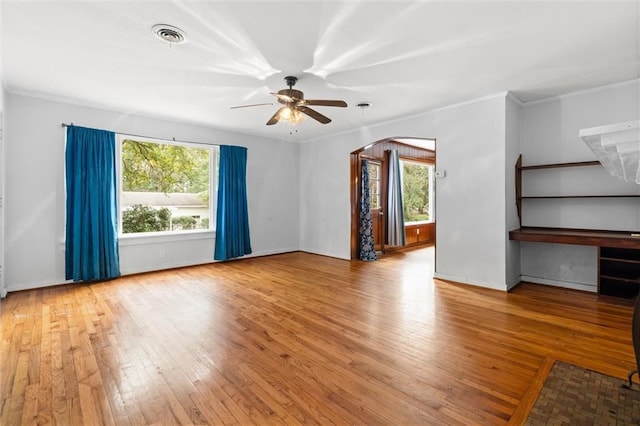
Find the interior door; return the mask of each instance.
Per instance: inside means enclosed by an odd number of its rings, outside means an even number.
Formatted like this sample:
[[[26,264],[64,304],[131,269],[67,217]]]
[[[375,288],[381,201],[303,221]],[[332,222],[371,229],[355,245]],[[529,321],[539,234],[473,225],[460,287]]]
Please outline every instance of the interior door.
[[[371,205],[371,209],[374,239],[374,247],[376,251],[382,251],[384,242],[384,220],[382,184],[383,177],[382,170],[383,170],[381,161],[367,160],[367,164],[369,175],[369,184]]]

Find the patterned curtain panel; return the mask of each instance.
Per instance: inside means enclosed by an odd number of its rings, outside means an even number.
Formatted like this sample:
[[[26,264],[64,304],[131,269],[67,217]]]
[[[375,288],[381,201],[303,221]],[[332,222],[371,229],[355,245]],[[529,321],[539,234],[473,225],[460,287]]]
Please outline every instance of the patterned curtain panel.
[[[377,260],[377,257],[374,246],[374,241],[371,208],[369,181],[368,162],[364,159],[362,162],[361,191],[360,214],[360,225],[359,229],[360,237],[360,259],[367,261]]]
[[[66,210],[65,277],[74,281],[92,281],[116,278],[120,275],[117,230],[116,178],[115,167],[115,133],[108,131],[72,126],[68,126],[65,159],[66,187]]]
[[[406,246],[406,241],[402,194],[402,184],[400,162],[397,149],[389,152],[388,196],[387,219],[387,244],[395,246]]]

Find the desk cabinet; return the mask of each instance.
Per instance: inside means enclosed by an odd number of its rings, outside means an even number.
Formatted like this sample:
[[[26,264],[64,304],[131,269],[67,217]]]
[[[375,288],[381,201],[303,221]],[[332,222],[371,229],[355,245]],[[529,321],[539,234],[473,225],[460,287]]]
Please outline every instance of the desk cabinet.
[[[638,295],[640,288],[640,250],[624,248],[599,247],[598,290],[599,294],[623,297],[634,297]]]

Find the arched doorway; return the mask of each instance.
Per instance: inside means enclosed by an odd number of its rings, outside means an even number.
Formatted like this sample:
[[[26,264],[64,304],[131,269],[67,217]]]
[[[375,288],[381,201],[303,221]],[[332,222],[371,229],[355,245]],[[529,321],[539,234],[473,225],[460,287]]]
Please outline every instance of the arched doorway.
[[[406,222],[405,227],[407,247],[417,246],[435,243],[435,231],[434,202],[435,186],[433,182],[433,176],[436,160],[435,138],[401,137],[391,137],[380,140],[354,151],[350,154],[351,170],[350,188],[351,196],[351,259],[359,259],[359,236],[361,189],[360,182],[362,174],[363,160],[367,160],[369,175],[369,182],[374,239],[376,251],[383,253],[401,249],[405,247],[393,247],[386,244],[386,231],[385,208],[387,199],[388,167],[388,155],[391,150],[397,150],[401,161],[405,164],[425,165],[430,168],[430,181],[426,183],[430,194],[427,203],[432,211],[426,215],[426,220],[410,220]],[[416,219],[424,219],[425,215],[417,215]],[[408,206],[404,210],[411,210]]]

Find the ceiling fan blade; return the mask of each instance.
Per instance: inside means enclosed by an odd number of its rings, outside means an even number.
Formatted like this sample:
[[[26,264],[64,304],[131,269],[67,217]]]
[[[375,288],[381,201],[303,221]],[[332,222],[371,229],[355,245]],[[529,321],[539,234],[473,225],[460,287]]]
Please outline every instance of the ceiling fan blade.
[[[236,109],[250,107],[260,106],[269,105],[273,105],[273,103],[258,103],[260,104],[255,104],[236,106],[230,107],[230,109]]]
[[[308,99],[304,101],[306,105],[326,106],[337,107],[347,107],[347,103],[345,101],[339,100],[317,100]]]
[[[279,122],[281,112],[285,107],[281,107],[283,108],[279,108],[271,118],[267,121],[266,125],[273,125]]]
[[[292,97],[278,93],[270,93],[275,96],[279,99],[285,102],[295,102],[295,101]]]
[[[305,106],[298,106],[297,109],[312,118],[322,123],[323,124],[328,124],[332,120],[327,117],[322,114],[321,114],[314,110]]]
[[[240,105],[233,107],[229,107],[229,109],[248,108],[254,106],[273,105],[273,102],[264,102],[266,103],[258,104],[244,105]]]

